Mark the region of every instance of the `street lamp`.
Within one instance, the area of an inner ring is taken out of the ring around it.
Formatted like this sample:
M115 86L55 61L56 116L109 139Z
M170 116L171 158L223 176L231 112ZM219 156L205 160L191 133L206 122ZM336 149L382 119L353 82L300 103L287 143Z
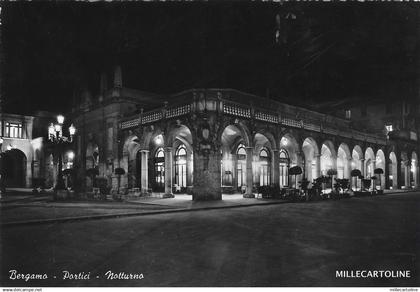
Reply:
M57 147L58 157L58 171L57 182L55 188L57 190L64 190L65 186L62 173L63 163L62 159L63 151L63 146L68 143L72 143L73 139L76 129L72 124L69 128L69 132L70 136L68 137L64 136L62 131L63 127L64 120L64 116L58 115L56 124L51 123L48 128L48 139L51 143Z

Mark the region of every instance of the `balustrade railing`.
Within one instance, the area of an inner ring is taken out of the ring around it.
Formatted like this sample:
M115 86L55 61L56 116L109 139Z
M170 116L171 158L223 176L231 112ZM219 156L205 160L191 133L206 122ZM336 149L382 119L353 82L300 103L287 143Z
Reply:
M365 133L349 128L349 122L332 117L325 119L322 115L315 112L307 111L303 111L303 118L295 118L299 115L292 110L293 113L280 111L280 112L269 111L258 107L253 107L256 112L251 111L251 106L247 107L239 103L230 101L226 99L221 99L223 106L223 113L226 114L244 118L254 118L260 121L277 124L281 124L287 126L297 128L302 128L306 130L317 132L321 132L332 135L336 135L353 139L375 143L386 144L386 140L385 136ZM192 111L192 104L184 104L166 108L162 108L144 113L134 118L123 120L120 124L121 129L129 129L144 124L152 123L160 120L164 118L172 118L188 114ZM311 115L315 115L315 118L307 118Z

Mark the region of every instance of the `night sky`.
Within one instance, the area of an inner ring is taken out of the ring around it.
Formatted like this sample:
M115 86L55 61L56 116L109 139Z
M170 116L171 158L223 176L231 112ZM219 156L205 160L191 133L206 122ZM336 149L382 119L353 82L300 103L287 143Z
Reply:
M121 64L123 73L123 86L158 93L175 93L186 89L207 87L232 88L300 105L307 105L349 99L355 102L366 100L383 102L393 98L415 99L419 95L420 71L419 45L420 27L420 6L415 3L287 3L200 3L107 3L34 2L28 3L4 3L2 11L2 39L4 58L4 67L2 73L4 110L17 113L29 113L35 110L66 111L75 97L84 89L89 89L95 96L99 91L99 75L102 70L111 73L115 64ZM275 40L275 30L279 28L279 40ZM280 15L280 26L276 21L276 15Z

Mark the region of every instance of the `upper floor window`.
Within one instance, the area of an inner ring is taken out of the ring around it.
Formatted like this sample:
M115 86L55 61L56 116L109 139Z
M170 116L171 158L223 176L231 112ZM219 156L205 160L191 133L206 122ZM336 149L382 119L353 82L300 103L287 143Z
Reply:
M345 114L346 119L351 119L351 110L347 110L346 109Z
M6 122L5 125L5 136L11 138L22 138L22 124L16 123L12 123Z

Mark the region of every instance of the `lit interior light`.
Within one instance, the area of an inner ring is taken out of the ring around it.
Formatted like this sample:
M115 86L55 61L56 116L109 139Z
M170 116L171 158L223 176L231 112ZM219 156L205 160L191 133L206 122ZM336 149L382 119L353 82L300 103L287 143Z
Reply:
M161 145L163 141L161 136L160 135L156 137L155 142L157 145Z

